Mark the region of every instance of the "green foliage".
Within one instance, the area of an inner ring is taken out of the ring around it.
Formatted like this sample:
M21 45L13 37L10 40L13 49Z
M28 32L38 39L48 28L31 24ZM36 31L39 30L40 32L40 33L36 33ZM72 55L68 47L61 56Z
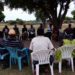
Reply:
M3 4L0 0L0 11L3 11L4 10L3 5Z
M72 57L74 57L75 59L75 48L72 52Z
M70 13L73 15L73 19L75 20L75 10L74 10Z
M55 53L55 59L56 61L60 61L62 57L62 55L61 50L56 50Z
M16 23L21 25L24 24L24 21L20 19L16 19Z
M16 21L11 20L6 22L9 23L11 25L13 25L17 23Z
M48 17L41 9L39 11L38 9L35 13L35 16L37 21L40 21L45 25L46 20Z
M67 39L63 39L63 45L71 45L71 40Z
M72 20L72 17L65 17L65 20L69 21Z
M75 39L74 39L72 40L71 41L71 45L75 45Z
M22 8L24 10L28 10L30 13L35 11L37 15L36 17L41 19L45 18L49 18L53 25L59 27L61 26L59 25L62 25L64 19L69 7L70 2L74 0L5 0L5 3L7 6L8 4L11 9L14 8ZM57 9L59 4L60 7L59 12ZM41 9L41 13L40 11ZM57 14L58 12L58 16Z
M4 20L5 16L0 10L0 22Z

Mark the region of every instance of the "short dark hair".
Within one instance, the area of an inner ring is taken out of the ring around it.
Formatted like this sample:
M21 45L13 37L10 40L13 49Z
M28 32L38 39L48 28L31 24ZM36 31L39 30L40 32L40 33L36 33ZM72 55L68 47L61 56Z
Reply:
M44 35L44 30L39 28L37 31L37 35Z

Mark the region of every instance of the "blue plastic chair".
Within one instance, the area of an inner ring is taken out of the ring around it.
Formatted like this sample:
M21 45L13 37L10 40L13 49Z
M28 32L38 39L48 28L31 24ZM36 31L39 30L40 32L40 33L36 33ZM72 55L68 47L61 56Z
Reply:
M10 56L10 63L9 61L10 65L10 69L11 68L11 64L14 63L16 63L16 59L18 62L19 71L23 70L22 69L22 61L21 63L22 57L23 59L26 55L25 54L20 56L18 55L18 51L21 49L11 47L7 47L8 52L9 50Z
M28 65L30 65L30 53L28 48L24 48L20 51L24 51L25 54L27 59Z
M6 53L1 54L0 52L0 60L3 60L9 53L6 52ZM0 51L7 49L3 47L4 48L0 47Z

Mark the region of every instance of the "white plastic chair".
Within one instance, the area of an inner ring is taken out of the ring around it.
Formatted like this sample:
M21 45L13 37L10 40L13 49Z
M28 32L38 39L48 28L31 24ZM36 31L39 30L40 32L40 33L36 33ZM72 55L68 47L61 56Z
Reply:
M49 52L51 51L47 50L39 50L41 51L32 52L31 55L31 59L33 63L33 60L38 60L38 64L36 64L36 75L39 75L39 67L40 65L49 64L51 71L51 75L54 75L53 67L53 63L51 66L49 63L49 59L50 55ZM32 62L32 69L34 73L34 66Z
M68 46L70 45L65 45L63 46L58 48L59 51L60 49L62 53L62 57L60 62L59 63L59 73L63 72L62 71L62 66L61 68L62 64L62 61L63 59L70 60L72 70L74 73L74 67L72 54L73 49L75 49L75 46L70 46L72 45Z

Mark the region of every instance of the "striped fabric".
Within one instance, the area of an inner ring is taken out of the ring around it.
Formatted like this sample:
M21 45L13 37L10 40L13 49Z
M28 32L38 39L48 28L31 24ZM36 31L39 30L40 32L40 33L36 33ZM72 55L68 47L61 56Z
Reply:
M17 40L15 39L10 38L4 42L4 45L7 46L12 47L23 48L23 45L21 41L19 40Z

